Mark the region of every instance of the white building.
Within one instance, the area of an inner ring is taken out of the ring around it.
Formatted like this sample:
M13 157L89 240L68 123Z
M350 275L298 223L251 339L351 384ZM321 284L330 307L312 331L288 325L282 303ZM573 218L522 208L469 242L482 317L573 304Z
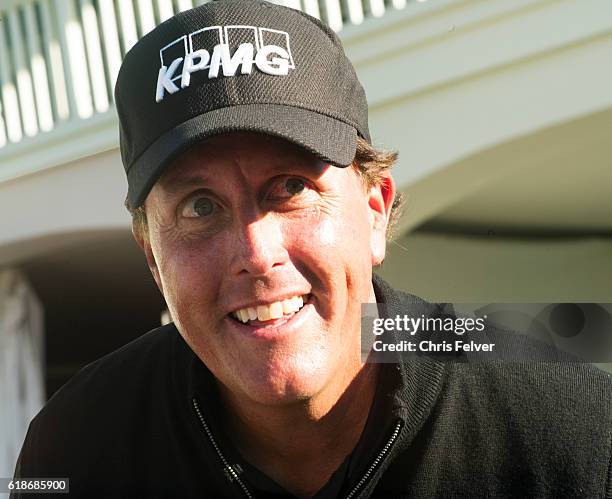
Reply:
M612 302L612 1L598 0L284 0L288 4L324 18L339 33L365 87L370 104L370 128L375 145L401 152L395 179L408 197L407 209L380 273L395 285L432 300L463 302ZM130 233L130 219L123 206L126 184L118 150L118 124L111 93L123 53L158 22L201 1L183 0L4 0L0 1L0 373L0 476L9 476L27 424L47 396L85 364L158 324L163 303Z

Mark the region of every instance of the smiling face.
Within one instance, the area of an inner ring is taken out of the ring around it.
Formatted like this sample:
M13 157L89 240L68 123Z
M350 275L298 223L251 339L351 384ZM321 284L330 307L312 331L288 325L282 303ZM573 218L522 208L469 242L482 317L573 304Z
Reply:
M360 368L360 303L373 301L372 266L381 262L385 251L385 228L394 191L390 177L384 187L366 188L354 168L338 168L327 165L295 145L270 136L244 133L219 135L197 145L178 158L154 186L145 203L149 230L149 240L139 240L154 276L164 296L180 334L214 375L235 396L266 404L285 404L307 399L347 384Z

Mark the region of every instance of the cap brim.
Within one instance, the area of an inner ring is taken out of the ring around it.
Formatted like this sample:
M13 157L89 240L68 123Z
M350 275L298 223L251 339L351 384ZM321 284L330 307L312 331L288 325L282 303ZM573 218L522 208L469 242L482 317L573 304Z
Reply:
M242 131L260 132L286 139L306 149L321 159L339 167L346 167L352 163L356 149L357 131L353 126L318 113L304 109L290 106L271 104L248 104L217 109L195 117L173 128L161 136L147 148L143 154L134 161L128 172L128 201L131 207L138 207L143 203L154 184L172 160L185 150L204 138L223 133Z

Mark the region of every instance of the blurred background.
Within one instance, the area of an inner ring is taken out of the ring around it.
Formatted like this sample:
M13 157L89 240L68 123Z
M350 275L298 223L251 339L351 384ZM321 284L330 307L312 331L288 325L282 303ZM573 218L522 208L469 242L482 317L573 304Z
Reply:
M370 106L370 128L375 145L401 153L394 175L408 201L386 259L378 272L395 286L434 301L467 303L552 302L612 302L612 2L605 0L287 0L277 1L325 20L339 34L365 88ZM129 216L123 205L127 187L118 149L118 126L112 91L122 56L138 39L172 14L205 2L193 0L0 0L0 477L10 477L30 419L53 393L84 365L108 353L158 325L165 306L131 234Z

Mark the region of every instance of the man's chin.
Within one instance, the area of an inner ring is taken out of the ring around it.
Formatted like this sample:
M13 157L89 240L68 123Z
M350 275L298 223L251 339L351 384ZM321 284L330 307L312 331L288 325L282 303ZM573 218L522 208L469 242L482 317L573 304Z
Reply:
M241 393L251 401L261 405L280 407L306 403L323 391L328 383L323 369L318 369L316 373L310 371L274 372L259 373L253 378L243 379Z

